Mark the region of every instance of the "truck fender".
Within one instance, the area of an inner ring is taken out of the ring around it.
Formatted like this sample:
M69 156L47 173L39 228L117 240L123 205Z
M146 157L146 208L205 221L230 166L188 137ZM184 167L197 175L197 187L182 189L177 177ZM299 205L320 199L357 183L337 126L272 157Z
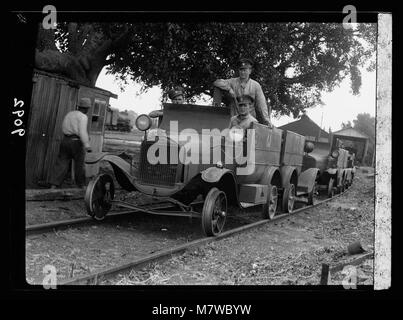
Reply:
M281 176L282 186L283 188L287 186L290 182L292 175L295 170L295 167L291 166L284 166L282 167L281 168Z
M307 190L307 193L311 192L314 186L316 178L320 170L316 168L309 168L301 173L298 180L298 187L303 188Z
M214 183L218 182L225 173L230 172L232 171L226 168L210 167L202 171L201 172L201 176L203 180L204 181L210 183Z
M120 186L127 191L135 191L136 189L133 183L133 178L130 173L130 164L121 158L121 157L103 152L98 153L86 153L85 163L89 164L93 164L98 162L102 160L104 161L108 161L111 165L114 171L115 177Z
M85 158L85 163L90 164L94 164L102 160L108 153L104 152L89 152L91 153L86 153Z
M232 204L241 207L239 200L239 196L237 186L236 178L233 173L230 169L224 168L211 167L201 172L201 177L203 181L208 183L210 189L211 185L209 184L213 184L218 188L226 193L228 204Z
M259 182L259 184L268 185L272 180L275 174L279 174L278 175L280 178L281 176L280 172L277 167L269 167L264 173L262 176L262 177ZM281 182L280 180L279 182Z

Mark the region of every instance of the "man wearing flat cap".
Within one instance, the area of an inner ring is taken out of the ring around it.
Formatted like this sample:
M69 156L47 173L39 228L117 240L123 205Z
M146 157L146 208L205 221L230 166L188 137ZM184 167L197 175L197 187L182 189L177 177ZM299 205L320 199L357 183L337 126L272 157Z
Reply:
M168 94L169 98L171 99L172 103L179 104L183 104L184 102L184 91L182 87L175 87L175 88L169 91Z
M184 91L182 87L178 86L173 89L168 91L168 96L172 103L177 104L183 104L184 102ZM163 111L161 110L155 110L148 114L151 118L155 118L159 117L163 115Z
M87 128L88 120L87 113L91 105L91 100L88 98L82 98L78 101L76 110L68 112L64 118L62 125L63 138L61 142L58 157L53 171L51 175L50 183L52 189L60 186L63 182L68 171L71 160L74 160L75 178L76 184L81 188L85 187L85 170L84 168L85 152L91 152L91 150Z
M257 119L250 114L251 106L252 108L254 100L251 96L247 95L243 95L239 97L237 97L238 107L238 114L234 116L231 118L229 128L236 127L241 128L245 130L251 127L251 124L254 122L258 123Z
M214 93L214 102L219 103L224 100L229 101L227 104L231 107L231 115L235 115L236 109L231 100L244 95L248 95L253 98L254 101L251 110L251 115L255 117L260 123L271 126L271 123L268 108L264 94L260 85L258 82L250 78L250 74L252 73L253 63L250 59L241 59L238 64L239 77L227 79L218 79L213 84L215 88Z

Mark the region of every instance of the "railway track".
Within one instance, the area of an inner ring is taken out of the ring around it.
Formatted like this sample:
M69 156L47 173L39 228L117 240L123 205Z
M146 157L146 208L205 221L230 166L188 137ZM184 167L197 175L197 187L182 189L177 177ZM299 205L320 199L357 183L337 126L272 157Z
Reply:
M101 221L96 220L91 217L80 217L82 218L77 218L46 223L40 224L30 225L26 226L25 230L27 236L30 235L39 234L53 231L57 229L65 229L74 226L84 225L89 224L100 223ZM113 212L109 213L102 222L113 217L122 216L130 214L137 212L138 211L132 209L128 210ZM168 203L156 203L152 205L152 209L163 209L172 205ZM143 206L151 207L150 203Z
M74 226L96 223L97 221L90 217L82 217L78 218L71 219L52 222L40 224L30 225L26 226L25 230L27 236L30 235L39 234L53 231L57 229L65 229ZM106 218L111 217L126 215L133 212L128 210L126 211L114 212L109 214Z
M206 237L199 239L154 253L141 258L114 266L106 268L84 275L79 276L59 282L58 285L84 285L97 284L102 280L104 280L117 274L132 269L137 269L154 262L160 262L166 260L175 255L178 255L190 249L229 237L261 226L265 224L276 223L286 219L292 216L308 210L326 203L346 193L349 189L332 197L315 203L313 205L305 206L290 213L284 214L280 214L269 220L262 220L245 225L223 232L217 236L213 237Z

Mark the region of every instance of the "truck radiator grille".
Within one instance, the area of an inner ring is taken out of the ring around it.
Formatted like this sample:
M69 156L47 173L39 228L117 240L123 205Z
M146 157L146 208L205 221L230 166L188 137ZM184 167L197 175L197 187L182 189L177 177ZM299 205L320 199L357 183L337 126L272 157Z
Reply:
M140 163L138 169L137 177L140 182L146 184L159 185L172 186L177 182L177 172L179 165L177 164L150 164L147 158L147 152L151 145L155 143L154 141L143 141L142 146L141 144ZM170 147L168 144L167 151L167 158L169 163Z

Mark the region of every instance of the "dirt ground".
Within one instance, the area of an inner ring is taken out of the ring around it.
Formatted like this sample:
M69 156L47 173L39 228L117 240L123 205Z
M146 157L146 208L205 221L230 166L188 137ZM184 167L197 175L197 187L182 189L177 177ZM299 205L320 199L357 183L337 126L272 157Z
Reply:
M321 268L323 263L329 264L331 268L341 263L347 262L355 258L347 253L348 244L358 240L367 252L373 251L374 235L374 181L373 168L359 169L353 185L347 193L328 203L291 217L278 223L264 225L256 229L220 241L214 242L163 262L150 265L139 270L132 270L105 282L102 284L136 285L316 285L320 283ZM373 259L368 259L356 267L356 284L373 285ZM332 276L327 283L337 285L345 283L349 272L348 267Z
M139 213L134 213L125 216L115 217L107 220L69 228L65 230L59 230L42 234L31 235L26 238L26 278L29 284L41 284L43 277L43 267L47 265L56 266L58 281L134 260L165 249L204 237L199 219L192 219L181 217L156 216ZM87 216L85 208L83 199L71 201L26 201L26 224L30 225L78 217L83 217ZM146 199L138 193L129 193L119 192L118 198L125 199L138 204L145 203ZM234 216L229 218L225 229L237 227L252 220ZM111 209L117 211L115 207Z

